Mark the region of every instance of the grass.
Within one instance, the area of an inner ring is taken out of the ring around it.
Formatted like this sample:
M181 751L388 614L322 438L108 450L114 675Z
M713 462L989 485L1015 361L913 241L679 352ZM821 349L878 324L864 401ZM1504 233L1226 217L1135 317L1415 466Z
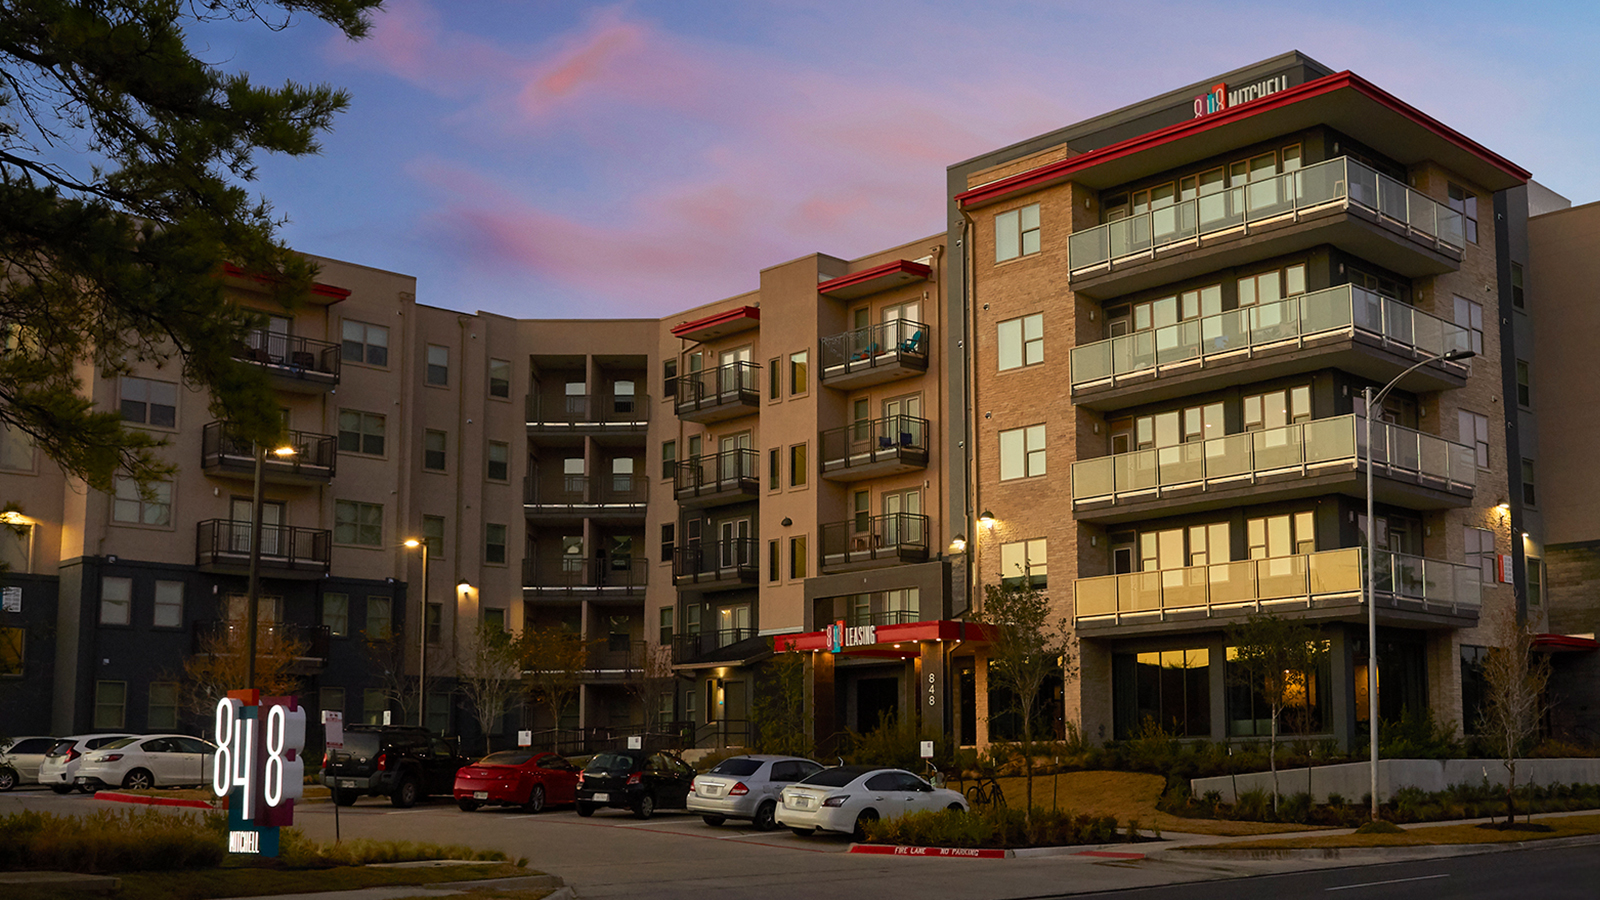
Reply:
M1229 836L1243 836L1312 830L1308 825L1183 818L1157 810L1157 802L1165 789L1166 778L1154 774L1118 771L1079 771L1034 777L1034 804L1044 808L1057 808L1084 815L1114 817L1121 823L1136 819L1144 829L1158 828L1162 831ZM1019 809L1025 805L1025 784L1022 776L997 778L1006 796L1008 807ZM954 790L963 786L953 782L947 786Z
M394 886L434 884L444 882L525 876L536 873L508 863L492 866L467 866L397 869L362 867L295 869L253 864L229 864L213 869L178 872L140 872L119 875L122 887L115 895L118 900L203 900L207 898L241 897ZM6 900L51 900L58 897L105 896L86 892L67 892L55 887L7 887ZM536 891L522 896L533 900L548 892ZM506 895L523 900L517 894Z
M1225 848L1231 850L1426 846L1444 844L1482 844L1516 842L1600 834L1600 815L1577 815L1554 817L1535 817L1533 822L1551 827L1549 832L1486 829L1473 825L1413 826L1398 834L1364 834L1321 835L1272 840L1262 840L1228 843Z

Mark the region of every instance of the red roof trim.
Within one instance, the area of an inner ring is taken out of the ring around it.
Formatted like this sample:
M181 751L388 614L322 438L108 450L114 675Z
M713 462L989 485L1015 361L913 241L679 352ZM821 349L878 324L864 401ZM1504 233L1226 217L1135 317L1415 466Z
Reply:
M673 335L679 337L717 325L729 323L745 318L760 320L759 309L755 307L745 306L715 314L701 319L681 323L670 329Z
M1058 181L1073 173L1113 160L1122 158L1294 103L1349 88L1398 113L1522 181L1529 180L1531 173L1347 70L1205 116L1182 122L965 191L956 195L956 202L964 208L999 200L1009 194Z
M877 644L850 648L844 653L869 652L874 648L897 643L939 640L944 641L988 641L990 635L982 623L951 620L930 620L921 622L876 626ZM776 652L814 650L827 651L831 649L826 630L775 636L774 643Z
M904 273L925 279L931 276L932 267L904 259L889 262L854 273L819 282L818 292L823 294L865 283L884 276Z
M1548 633L1535 635L1532 649L1547 651L1592 651L1600 649L1600 642L1594 639L1562 634Z
M317 282L312 285L311 290L313 294L338 300L346 299L352 294L351 290ZM225 274L233 277L248 278L262 284L272 284L276 279L270 276L256 275L247 275L244 270L232 263L223 263L223 269Z

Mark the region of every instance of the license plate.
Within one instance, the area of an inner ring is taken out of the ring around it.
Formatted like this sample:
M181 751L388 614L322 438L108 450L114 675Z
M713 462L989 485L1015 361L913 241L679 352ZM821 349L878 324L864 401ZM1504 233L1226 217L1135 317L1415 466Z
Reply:
M357 787L357 781L354 779L338 779L338 787L352 789Z
M609 793L595 793L592 799L596 802L609 802Z
M788 802L796 808L805 808L810 806L810 799L803 797L794 797Z
M477 800L488 800L488 791L475 791L473 794L473 798Z

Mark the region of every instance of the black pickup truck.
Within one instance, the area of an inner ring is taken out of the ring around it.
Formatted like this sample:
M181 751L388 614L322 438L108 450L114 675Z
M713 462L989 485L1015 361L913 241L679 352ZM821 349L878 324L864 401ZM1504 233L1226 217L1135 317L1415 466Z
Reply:
M456 772L471 761L461 756L454 742L433 735L423 728L412 726L350 725L344 728L343 748L326 751L320 783L329 788L335 802L346 807L362 796L388 796L395 807L408 808L429 795L452 797Z

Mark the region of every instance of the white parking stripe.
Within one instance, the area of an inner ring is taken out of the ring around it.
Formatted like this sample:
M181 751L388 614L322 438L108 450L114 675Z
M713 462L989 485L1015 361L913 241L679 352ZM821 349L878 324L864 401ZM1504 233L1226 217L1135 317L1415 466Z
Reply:
M1325 892L1338 891L1357 888L1394 884L1445 878L1450 877L1448 873L1432 875L1373 882L1339 886L1326 888Z

